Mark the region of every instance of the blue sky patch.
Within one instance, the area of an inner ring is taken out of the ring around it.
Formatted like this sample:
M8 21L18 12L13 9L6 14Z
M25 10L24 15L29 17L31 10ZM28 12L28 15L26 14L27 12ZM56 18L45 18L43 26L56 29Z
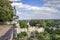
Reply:
M55 1L53 1L53 3L51 4L51 1L47 1L47 0L44 1L44 0L20 0L21 1L14 4L11 4L16 6L16 11L18 16L19 16L19 19L21 20L21 19L24 19L27 20L27 19L29 20L29 19L60 19L60 16L59 16L60 15L60 4L58 4L58 2L57 3L55 3ZM17 0L18 1L18 0ZM56 4L56 5L55 5Z

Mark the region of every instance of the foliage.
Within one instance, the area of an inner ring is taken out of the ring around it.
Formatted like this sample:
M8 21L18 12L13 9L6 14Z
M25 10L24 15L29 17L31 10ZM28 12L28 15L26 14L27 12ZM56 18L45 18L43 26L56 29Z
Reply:
M28 38L26 39L28 40L34 40L30 37Z
M44 32L40 32L40 33L36 31L35 34L37 35L33 36L39 40L60 40L60 27L59 29L60 25L59 27L60 23L60 20L30 20L30 24L31 26L40 27L44 27L45 31ZM32 40L30 37L26 40ZM21 25L22 20L20 23ZM58 25L58 29L57 27ZM24 20L24 22L25 22L25 21ZM38 25L37 26L37 24L38 24ZM33 37L33 39L34 39L34 38Z
M30 20L30 25L33 26L44 27L46 27L46 22L42 20Z
M50 34L51 40L60 40L60 35L56 34L52 34L51 36Z
M27 28L27 22L25 21L19 21L20 27L23 28Z
M60 34L60 28L59 28L55 30L56 35L57 34Z
M54 33L54 32L53 28L45 28L45 32L46 31L50 34Z
M12 21L11 20L13 19L13 9L12 11L11 3L7 0L0 0L0 22Z
M30 20L30 25L33 26L42 27L47 28L48 27L52 27L60 25L60 20L48 19L50 20Z
M47 26L49 26L50 27L55 25L55 24L54 20L48 20L47 22Z
M46 31L50 34L60 34L60 28L55 29L55 30L52 28L45 28L45 32Z
M45 21L43 21L41 25L42 25L42 27L46 28L47 26L45 25L47 25Z
M36 26L36 21L35 20L31 20L30 23L31 26Z
M46 32L42 32L40 33L36 33L36 38L39 40L50 40L50 35Z
M18 38L22 38L28 35L26 32L22 32L17 35L18 40L20 39Z
M55 30L54 31L51 27L51 29L47 28L44 30L47 31L49 33L51 40L60 40L60 28L59 28Z
M46 27L45 32L40 33L36 32L36 36L38 40L60 40L60 28L59 28L55 30L52 29L54 28L47 28Z

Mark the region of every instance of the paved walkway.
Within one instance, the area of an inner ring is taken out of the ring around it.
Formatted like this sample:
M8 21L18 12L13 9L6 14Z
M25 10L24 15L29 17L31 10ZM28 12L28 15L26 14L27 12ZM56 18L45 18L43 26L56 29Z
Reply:
M0 40L5 40L6 39L7 40L7 37L10 37L12 32L12 28L11 27L13 26L9 25L0 25Z

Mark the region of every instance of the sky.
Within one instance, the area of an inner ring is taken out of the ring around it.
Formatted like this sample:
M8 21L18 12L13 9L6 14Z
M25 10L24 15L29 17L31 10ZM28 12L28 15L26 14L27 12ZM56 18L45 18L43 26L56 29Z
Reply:
M15 2L10 5L15 6L16 10L16 15L18 15L20 20L24 20L37 19L60 19L60 0L10 0Z

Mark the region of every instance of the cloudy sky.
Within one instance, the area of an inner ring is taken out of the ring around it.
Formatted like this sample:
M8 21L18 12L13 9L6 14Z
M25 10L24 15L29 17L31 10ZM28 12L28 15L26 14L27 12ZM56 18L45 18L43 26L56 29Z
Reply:
M12 2L12 6L15 6L16 8L16 12L19 17L20 20L25 19L60 19L60 0L12 0L10 1L15 1L13 4ZM16 1L17 1L18 2L16 2Z

